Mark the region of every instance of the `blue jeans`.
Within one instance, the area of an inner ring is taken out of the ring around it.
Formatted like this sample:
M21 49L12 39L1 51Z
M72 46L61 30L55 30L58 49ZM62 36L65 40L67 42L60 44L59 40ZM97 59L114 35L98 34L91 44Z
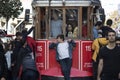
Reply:
M31 70L27 69L29 70L26 70L26 71L22 73L21 80L38 80L38 75L37 71Z
M66 58L59 61L59 62L61 66L62 73L64 76L65 80L70 80L70 74L72 63L72 59Z

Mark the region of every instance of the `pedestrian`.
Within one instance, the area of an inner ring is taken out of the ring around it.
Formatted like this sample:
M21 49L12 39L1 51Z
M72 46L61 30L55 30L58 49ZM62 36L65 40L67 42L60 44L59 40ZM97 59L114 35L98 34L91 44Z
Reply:
M34 55L35 56L36 47L36 43L34 39L32 37L28 36L27 35L26 40L27 42L30 47L31 48ZM23 30L22 31L22 35L24 35L28 33L29 32L25 29Z
M56 59L59 63L61 67L62 73L65 79L66 80L70 80L70 73L72 65L72 53L73 49L76 45L76 43L72 40L70 39L66 41L64 39L64 35L61 34L57 36L57 42L54 42L50 44L49 48L51 49L55 48L56 50Z
M120 59L120 47L116 46L116 35L115 31L111 30L112 31L108 31L107 36L106 36L108 40L108 44L100 49L99 54L99 58L98 71L97 80L119 80L120 78L119 73L120 75L120 63L119 65Z
M93 38L95 39L99 37L98 32L102 26L102 22L101 21L97 21L97 22L94 26L92 30L93 34Z
M93 70L93 80L96 80L97 78L97 72L98 68L99 56L99 52L100 48L101 48L108 44L108 40L105 38L99 37L101 38L97 38L93 41L92 46L93 53L92 56Z
M32 53L33 53L29 47L30 47L27 43L26 41L24 44L23 42L23 45L20 50L17 57L15 71L17 75L17 79L26 80L38 80L39 76L39 73L38 73L35 61L32 55Z
M17 32L16 34L16 38L13 42L13 46L14 44L13 48L14 46L13 51L12 64L12 71L14 80L17 78L18 74L17 72L16 74L17 69L16 68L18 63L17 62L18 52L19 54L20 50L23 46L26 41L28 34L32 33L31 32L34 28L35 27L31 27L28 32L27 30L27 33L23 34L21 32ZM27 46L30 51L32 52L32 49L28 46L30 45Z
M120 37L117 37L116 40L116 45L120 47Z
M22 46L24 46L21 44L25 42L28 35L33 31L34 27L32 27L29 29L30 30L26 32L28 33L23 34L20 32L16 32L16 37L14 41L13 42L14 47L13 45L14 48L13 49L13 55L12 62L13 66L15 63L17 54Z
M7 80L7 70L8 72L7 64L4 54L5 54L3 46L3 45L0 41L0 80Z
M11 60L13 51L12 50L12 43L8 43L10 44L7 44L6 48L7 47L6 51L7 50L5 54L6 59L8 68L8 74L7 78L9 78L6 80L12 80L12 76L11 65Z
M100 29L102 30L102 36L105 37L106 37L109 30L113 30L111 27L113 23L112 19L108 19L106 22L106 26L102 26Z

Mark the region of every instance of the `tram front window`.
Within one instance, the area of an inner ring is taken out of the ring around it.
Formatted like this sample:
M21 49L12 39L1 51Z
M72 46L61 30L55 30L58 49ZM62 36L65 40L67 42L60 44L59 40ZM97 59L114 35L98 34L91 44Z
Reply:
M58 36L56 35L62 34L63 30L62 32L62 23L63 25L62 16L62 10L58 9L54 9L52 10L51 11L51 17L50 30L50 35L51 37L56 38Z

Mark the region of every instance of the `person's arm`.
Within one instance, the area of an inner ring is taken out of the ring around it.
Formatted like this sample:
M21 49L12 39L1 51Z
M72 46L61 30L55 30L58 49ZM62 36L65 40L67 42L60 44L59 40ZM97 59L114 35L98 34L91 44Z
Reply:
M100 76L103 68L103 59L101 59L99 60L98 69L97 80L101 80Z
M94 39L98 38L98 33L96 29L95 28L94 26L93 31L93 35Z
M56 43L51 43L49 46L50 49L54 49L56 47Z
M72 44L73 47L76 47L76 44L74 40L70 39L68 39L68 41L71 45Z
M28 35L36 28L34 26L32 27L28 30L27 35Z
M22 42L25 42L28 35L33 31L35 27L34 26L30 28L26 33L22 34Z

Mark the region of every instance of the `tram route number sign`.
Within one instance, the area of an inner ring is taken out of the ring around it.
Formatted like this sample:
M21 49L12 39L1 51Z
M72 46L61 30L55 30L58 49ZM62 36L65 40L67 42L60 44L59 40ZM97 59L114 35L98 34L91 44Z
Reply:
M46 46L46 41L36 41L36 49L37 47L36 51L37 55L36 53L36 64L37 66L40 70L45 69L45 60Z

